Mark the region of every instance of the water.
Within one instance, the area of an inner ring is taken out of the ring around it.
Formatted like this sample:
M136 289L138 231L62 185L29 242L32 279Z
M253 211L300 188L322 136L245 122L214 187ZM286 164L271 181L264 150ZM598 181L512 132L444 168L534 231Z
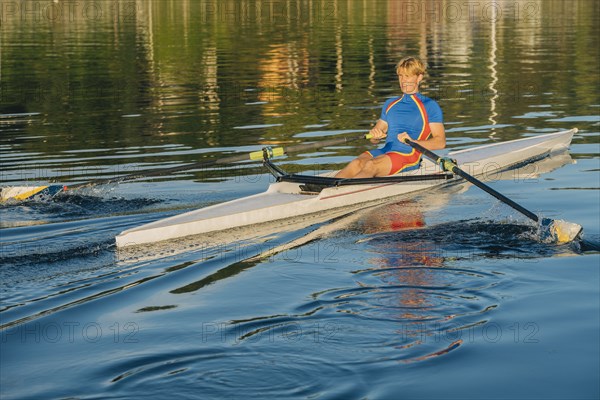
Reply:
M444 111L450 149L578 127L569 154L530 166L510 178L491 182L493 187L534 211L583 225L586 242L556 246L538 241L532 223L473 187L457 186L361 210L198 237L145 247L116 250L113 237L123 230L180 212L263 191L271 179L256 165L205 169L70 192L60 197L0 205L1 398L364 398L375 399L408 398L599 398L599 256L599 145L600 109L598 69L599 5L594 1L554 1L480 2L467 7L461 2L342 1L159 1L86 2L3 2L0 53L1 186L58 182L68 184L199 161L203 158L260 149L264 144L293 143L366 131L377 118L382 101L398 92L392 67L403 54L420 54L430 66L422 92L438 100ZM369 145L356 143L286 157L279 162L286 170L312 173L339 167Z

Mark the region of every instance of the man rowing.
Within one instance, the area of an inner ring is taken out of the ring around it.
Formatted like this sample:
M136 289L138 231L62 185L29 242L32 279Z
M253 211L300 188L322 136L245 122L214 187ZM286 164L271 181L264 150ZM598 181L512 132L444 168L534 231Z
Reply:
M402 96L387 100L383 105L380 118L370 132L372 143L377 144L381 139L386 138L385 144L382 148L364 152L335 175L340 178L366 178L392 175L418 168L421 160L421 154L405 143L406 138L417 143L430 150L444 149L446 142L442 111L437 102L419 93L419 85L423 79L425 72L425 64L416 57L405 57L397 64L396 69Z

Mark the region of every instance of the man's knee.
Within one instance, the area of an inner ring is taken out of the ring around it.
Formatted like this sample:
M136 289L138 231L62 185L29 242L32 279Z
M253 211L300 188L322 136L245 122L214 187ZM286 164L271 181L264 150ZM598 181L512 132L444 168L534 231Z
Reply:
M364 159L358 158L357 158L352 161L353 166L359 169L362 169L364 166L366 161L369 161Z
M373 171L377 169L376 164L374 160L372 159L368 159L370 160L365 160L363 161L362 170L365 171Z

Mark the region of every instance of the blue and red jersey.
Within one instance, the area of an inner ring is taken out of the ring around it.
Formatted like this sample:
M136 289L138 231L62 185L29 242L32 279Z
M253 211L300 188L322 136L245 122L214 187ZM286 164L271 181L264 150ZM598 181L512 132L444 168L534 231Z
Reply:
M414 140L425 140L431 135L430 122L443 123L443 116L442 111L436 101L417 93L408 95L404 94L400 97L389 99L383 105L380 119L388 124L386 143L382 148L368 151L373 158L385 154L391 159L392 165L389 175L418 168L421 160L421 154L405 143L401 143L398 139L399 134L405 132Z
M443 123L443 115L440 106L433 100L419 93L409 95L404 94L400 97L389 99L383 105L380 119L388 123L388 128L386 142L387 151L391 151L403 153L410 153L413 149L408 145L400 142L397 137L400 133L407 132L410 137L415 140L426 140L429 136L431 131L428 123Z

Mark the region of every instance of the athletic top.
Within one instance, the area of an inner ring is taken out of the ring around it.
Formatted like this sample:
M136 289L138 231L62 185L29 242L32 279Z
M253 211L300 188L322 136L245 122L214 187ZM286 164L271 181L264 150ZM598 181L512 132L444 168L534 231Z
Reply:
M443 116L442 111L437 102L419 93L409 95L404 94L400 97L393 98L386 101L383 106L380 118L388 124L386 143L382 150L389 152L411 153L413 149L408 145L400 142L397 137L401 132L407 132L410 137L415 140L426 140L429 136L431 131L428 123L443 123Z

